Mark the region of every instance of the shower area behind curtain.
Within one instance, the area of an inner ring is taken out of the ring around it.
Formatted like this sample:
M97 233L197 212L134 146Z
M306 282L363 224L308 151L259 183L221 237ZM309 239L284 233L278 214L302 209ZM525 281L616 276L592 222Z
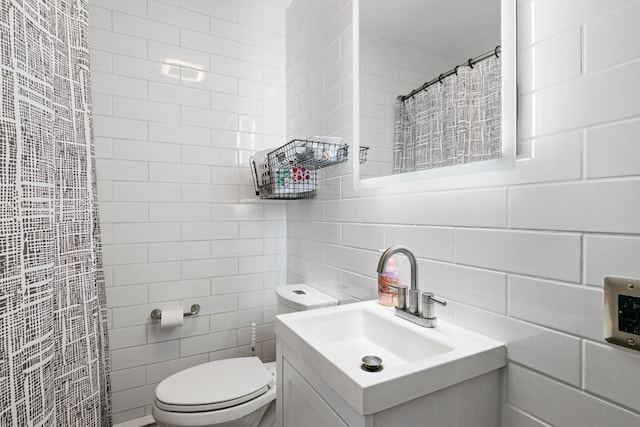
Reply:
M0 426L111 426L104 282L101 259L91 127L86 0L0 0L0 406Z
M494 55L472 66L460 66L456 73L433 84L404 101L399 96L396 102L396 113L393 174L464 164L479 161L501 158L502 152L501 135L501 60Z

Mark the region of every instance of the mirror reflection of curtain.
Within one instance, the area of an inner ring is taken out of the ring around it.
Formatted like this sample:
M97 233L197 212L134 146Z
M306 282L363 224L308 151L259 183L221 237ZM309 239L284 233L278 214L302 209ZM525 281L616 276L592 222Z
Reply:
M100 233L96 197L95 161L92 143L87 8L87 0L45 1L1 0L0 5L0 346L0 426L111 426L109 363L106 324L105 281L101 258Z
M460 66L457 73L443 79L404 101L399 97L396 103L396 113L393 174L450 166L500 158L502 153L501 138L501 60L494 55L472 66Z

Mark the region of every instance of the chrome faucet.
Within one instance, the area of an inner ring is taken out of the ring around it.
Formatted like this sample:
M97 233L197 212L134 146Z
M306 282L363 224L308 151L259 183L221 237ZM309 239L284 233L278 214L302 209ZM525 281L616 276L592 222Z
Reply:
M402 285L398 285L398 297L395 309L395 314L400 317L422 326L432 328L437 326L437 317L435 316L434 301L446 307L446 301L435 297L433 293L427 292L421 292L418 288L418 271L416 259L412 252L405 246L398 245L390 247L383 252L379 260L377 268L378 274L384 273L388 262L391 257L398 253L404 254L409 260L411 271L411 285L408 291L409 300L407 305L407 286ZM421 299L422 310L420 310L419 299Z

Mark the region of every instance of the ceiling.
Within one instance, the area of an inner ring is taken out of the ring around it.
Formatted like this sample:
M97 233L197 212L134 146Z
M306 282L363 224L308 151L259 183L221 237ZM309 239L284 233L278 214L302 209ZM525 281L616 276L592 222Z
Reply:
M426 52L433 55L460 63L469 58L479 56L500 44L500 0L360 0L360 31L372 37Z
M286 10L292 2L294 0L262 0L262 3L269 6L284 10L286 11Z

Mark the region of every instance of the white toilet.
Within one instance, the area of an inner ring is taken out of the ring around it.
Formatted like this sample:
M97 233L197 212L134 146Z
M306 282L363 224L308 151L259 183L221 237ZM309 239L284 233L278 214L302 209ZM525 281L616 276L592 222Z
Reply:
M152 415L159 427L272 427L275 423L275 399L276 395L275 376L275 362L263 363L256 357L243 357L215 361L199 365L183 370L163 380L156 388ZM276 287L278 305L277 310L278 314L337 305L338 300L306 285L285 285Z

